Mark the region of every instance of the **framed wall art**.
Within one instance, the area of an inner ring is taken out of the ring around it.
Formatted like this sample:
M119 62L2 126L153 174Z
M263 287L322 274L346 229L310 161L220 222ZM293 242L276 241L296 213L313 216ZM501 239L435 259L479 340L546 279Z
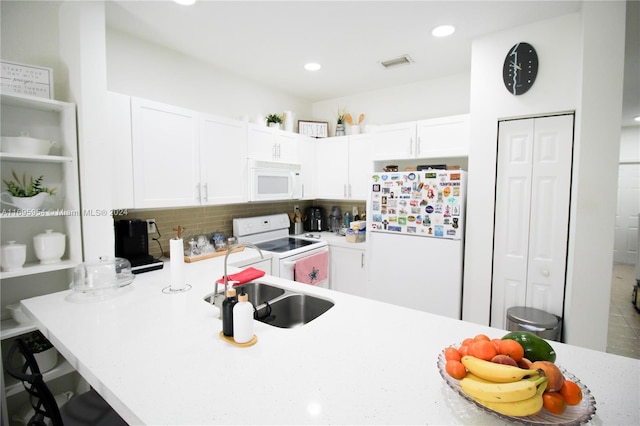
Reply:
M324 138L328 137L328 122L312 121L298 120L298 130L299 134L307 135L308 136L318 138Z

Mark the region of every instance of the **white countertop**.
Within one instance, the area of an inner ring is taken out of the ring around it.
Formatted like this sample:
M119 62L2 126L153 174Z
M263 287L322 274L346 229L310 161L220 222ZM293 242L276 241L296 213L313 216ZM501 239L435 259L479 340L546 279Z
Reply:
M366 242L353 243L347 242L345 236L336 234L337 233L325 231L323 232L314 232L310 234L321 237L319 238L326 241L330 245L339 246L349 248L362 250L366 250ZM304 234L301 235L304 236Z
M73 303L66 301L67 291L25 300L22 305L62 354L115 409L131 424L391 424L499 424L499 419L470 404L448 388L437 369L437 357L444 347L480 333L499 338L505 331L446 318L267 276L262 281L331 299L335 306L315 320L299 328L280 329L255 321L257 345L247 348L236 348L218 337L221 327L217 308L204 302L203 298L213 290L213 282L223 274L222 257L185 265L190 291L177 294L164 294L161 290L169 285L170 268L138 275L133 283L115 298L94 303ZM595 396L597 411L592 424L636 424L640 414L640 361L557 343L552 343L558 355L557 363L582 380ZM247 249L230 257L231 262L258 256L254 250ZM229 273L238 272L237 268L229 267Z

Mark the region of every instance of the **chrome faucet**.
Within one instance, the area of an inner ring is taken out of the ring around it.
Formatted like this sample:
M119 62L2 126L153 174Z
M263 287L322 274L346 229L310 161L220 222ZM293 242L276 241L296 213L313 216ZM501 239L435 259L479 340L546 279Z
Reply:
M224 260L224 275L223 277L224 291L222 299L223 300L227 293L228 287L228 276L227 272L228 260L229 254L234 250L240 247L250 247L256 249L259 253L262 259L264 259L264 256L260 248L255 245L251 243L244 243L240 244L230 245L227 249ZM219 295L218 292L218 281L216 278L214 290L214 293L211 299L211 303L220 308L220 314L222 302L216 303Z

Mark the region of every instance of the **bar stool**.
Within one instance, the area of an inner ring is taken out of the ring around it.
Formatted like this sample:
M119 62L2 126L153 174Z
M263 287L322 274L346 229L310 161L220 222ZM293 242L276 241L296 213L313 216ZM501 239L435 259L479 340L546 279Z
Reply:
M5 357L4 366L8 374L21 381L29 395L29 399L35 413L29 421L27 425L44 426L50 424L54 426L127 426L127 424L99 394L94 389L73 397L61 407L58 406L52 393L44 381L36 360L25 341L18 337L11 346ZM21 354L24 360L21 366L16 367L17 352Z

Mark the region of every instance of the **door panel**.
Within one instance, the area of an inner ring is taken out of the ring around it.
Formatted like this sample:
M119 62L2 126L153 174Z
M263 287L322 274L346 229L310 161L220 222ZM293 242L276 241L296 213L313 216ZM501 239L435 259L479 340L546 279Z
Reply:
M538 308L561 316L563 311L572 159L573 127L573 115L559 116L502 122L499 125L497 178L491 318L491 326L506 328L506 310L512 306L526 306Z
M501 122L499 130L495 228L494 240L493 289L491 312L491 326L504 328L507 308L514 305L524 305L526 293L530 199L533 132L533 122L529 120Z
M535 120L534 155L532 185L532 196L531 213L528 282L537 284L527 287L527 306L538 308L559 316L563 313L569 211L570 188L572 164L573 116L565 116L548 117Z

